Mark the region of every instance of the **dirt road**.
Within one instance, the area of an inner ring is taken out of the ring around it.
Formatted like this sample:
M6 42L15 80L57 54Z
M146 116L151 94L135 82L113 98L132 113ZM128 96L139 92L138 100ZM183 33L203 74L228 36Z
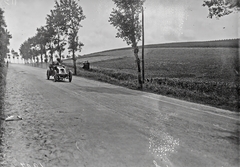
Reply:
M156 95L128 89L78 77L74 77L72 83L66 82L55 82L46 79L46 70L22 65L11 64L8 70L5 103L5 115L20 115L24 120L4 122L4 132L1 159L1 166L10 167L31 167L99 167L168 167L234 167L239 165L239 114L206 106L191 103Z

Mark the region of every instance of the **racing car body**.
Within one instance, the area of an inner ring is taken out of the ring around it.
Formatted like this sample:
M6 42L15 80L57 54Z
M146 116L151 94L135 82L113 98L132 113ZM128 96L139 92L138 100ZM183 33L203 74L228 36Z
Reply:
M50 65L48 70L47 71L47 79L49 80L51 75L52 76L54 77L54 82L62 80L68 79L70 83L72 80L72 72L71 70L67 72L67 71L64 65Z

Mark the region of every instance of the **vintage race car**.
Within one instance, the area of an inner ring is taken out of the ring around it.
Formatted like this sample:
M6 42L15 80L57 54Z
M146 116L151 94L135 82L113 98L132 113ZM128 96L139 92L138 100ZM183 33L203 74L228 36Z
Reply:
M52 76L54 77L54 82L62 80L68 79L70 83L72 80L72 72L71 70L67 72L67 71L64 65L51 65L53 64L49 65L49 69L47 71L47 79L49 80L51 75Z

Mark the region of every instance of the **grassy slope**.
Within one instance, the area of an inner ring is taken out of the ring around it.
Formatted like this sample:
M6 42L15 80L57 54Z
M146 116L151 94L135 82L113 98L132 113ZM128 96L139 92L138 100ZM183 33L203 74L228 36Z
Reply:
M4 104L4 95L5 91L6 79L7 70L1 62L0 63L0 117L3 117L4 113L3 114ZM3 130L2 123L2 119L0 119L0 145L2 145L2 141L1 138L2 140Z
M234 48L231 42L227 41L217 41L217 47L221 44L225 47L217 48L218 47L210 48L206 47L215 45L211 42L205 42L205 48L203 42L200 47L195 47L196 43L186 43L191 47L184 47L185 43L172 45L174 47L147 47L145 51L145 75L148 81L144 86L144 90L182 99L210 105L235 111L239 110L237 104L239 92L237 92L236 76L234 70L236 59L239 59L238 48ZM78 60L79 62L83 62L87 60L91 63L92 71L85 71L79 68L80 75L83 76L111 83L126 86L135 89L136 87L136 67L131 49L127 48L128 49L121 49L113 50L92 54L88 57L86 56ZM228 43L231 47L226 47Z
M238 53L238 48L154 48L152 49L146 49L145 54L145 73L146 78L160 77L177 78L192 78L202 80L213 80L217 81L234 82L235 76L233 65L235 57ZM135 61L133 55L129 54L131 56L101 61L97 62L93 62L92 65L97 67L115 69L122 70L126 71L130 73L135 73L136 69Z
M5 66L4 68L4 64L0 63L0 111L3 111L3 101L5 88L6 82L6 76L7 70ZM2 114L1 112L0 114Z

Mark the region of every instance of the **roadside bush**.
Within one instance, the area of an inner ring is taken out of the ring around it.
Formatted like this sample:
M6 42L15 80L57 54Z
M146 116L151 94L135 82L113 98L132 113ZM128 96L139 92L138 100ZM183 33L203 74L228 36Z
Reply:
M153 81L154 82L158 83L160 85L166 85L174 87L191 91L195 91L197 92L209 94L209 93L213 93L220 96L225 95L231 96L237 89L237 84L233 83L220 82L212 81L203 81L185 80L181 79L163 78L154 78Z
M200 103L207 104L217 107L222 107L231 110L239 111L240 110L239 106L240 86L239 84L230 82L230 83L223 82L209 81L203 81L185 80L181 79L163 78L153 78L146 83L146 89L153 92L164 95L168 95L182 99Z

